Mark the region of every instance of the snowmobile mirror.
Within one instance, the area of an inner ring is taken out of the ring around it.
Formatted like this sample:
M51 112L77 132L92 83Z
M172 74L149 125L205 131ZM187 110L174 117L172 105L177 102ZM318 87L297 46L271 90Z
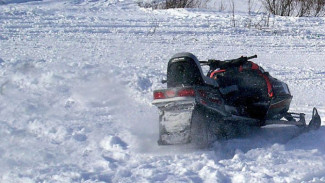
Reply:
M162 79L161 82L163 84L167 83L167 79Z

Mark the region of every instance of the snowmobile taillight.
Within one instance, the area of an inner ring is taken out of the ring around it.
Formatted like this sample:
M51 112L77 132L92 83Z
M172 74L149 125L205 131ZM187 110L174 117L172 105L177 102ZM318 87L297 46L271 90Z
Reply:
M168 98L175 97L176 94L174 90L169 90L165 91L165 93L166 94Z
M154 94L154 99L162 99L166 98L164 92L159 91L155 91Z
M195 96L195 90L191 88L187 88L185 89L179 90L178 92L178 96L182 97L187 96Z
M182 88L184 89L174 90L176 89L171 89L156 91L155 90L153 94L154 99L163 99L177 97L191 97L195 96L195 90L191 88Z

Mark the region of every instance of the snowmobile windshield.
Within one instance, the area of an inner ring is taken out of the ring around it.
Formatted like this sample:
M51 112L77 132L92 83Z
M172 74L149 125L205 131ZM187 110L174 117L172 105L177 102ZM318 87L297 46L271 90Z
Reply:
M169 65L168 63L167 78L167 87L192 86L195 85L200 85L204 83L201 74L200 70L194 60L188 57L184 57L182 58L177 58L170 60Z

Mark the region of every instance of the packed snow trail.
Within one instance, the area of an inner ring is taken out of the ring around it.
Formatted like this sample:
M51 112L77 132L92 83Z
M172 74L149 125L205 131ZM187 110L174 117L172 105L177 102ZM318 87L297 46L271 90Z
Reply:
M258 54L256 62L276 77L288 83L294 97L291 111L305 112L309 119L314 106L318 108L320 115L324 118L325 110L323 93L325 89L325 67L324 60L325 36L324 32L325 18L271 18L272 26L266 29L249 28L245 26L249 17L243 13L236 15L237 28L231 27L231 15L211 10L189 9L161 10L140 9L133 1L46 0L41 2L35 1L27 3L0 5L0 182L260 182L325 182L325 128L296 137L297 129L293 127L271 126L258 130L246 138L215 142L211 148L198 150L187 146L173 146L159 147L156 142L158 138L158 111L151 103L153 90L165 86L159 82L166 76L167 60L176 52L187 51L193 53L203 60L210 58L223 59L234 58L244 55ZM262 15L257 15L253 20L258 22Z

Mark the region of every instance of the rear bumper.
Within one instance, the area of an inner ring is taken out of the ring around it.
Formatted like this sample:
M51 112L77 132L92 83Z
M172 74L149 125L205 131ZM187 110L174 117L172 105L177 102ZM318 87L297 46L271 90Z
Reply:
M195 102L195 98L193 97L175 97L173 98L161 99L157 99L152 101L152 104L158 107L158 108L163 107L167 107L172 106L179 105L194 104Z
M190 133L191 135L191 126L192 114L196 103L194 97L176 97L169 99L161 99L155 100L151 103L158 107L160 112L159 123L159 137L158 144L161 145L184 144L189 143L191 140Z

